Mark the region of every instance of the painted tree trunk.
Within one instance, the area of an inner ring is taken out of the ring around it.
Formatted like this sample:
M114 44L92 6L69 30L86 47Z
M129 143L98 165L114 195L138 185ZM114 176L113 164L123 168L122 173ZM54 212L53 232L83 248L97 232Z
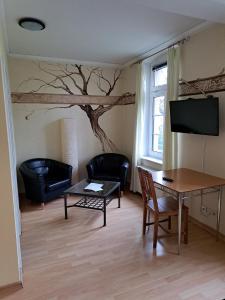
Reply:
M94 112L92 112L89 114L88 115L89 120L91 125L91 127L95 136L99 141L101 145L103 153L104 152L106 152L111 151L109 152L116 151L116 149L117 149L115 145L111 140L111 139L107 137L106 133L104 131L100 126L98 120L99 119Z

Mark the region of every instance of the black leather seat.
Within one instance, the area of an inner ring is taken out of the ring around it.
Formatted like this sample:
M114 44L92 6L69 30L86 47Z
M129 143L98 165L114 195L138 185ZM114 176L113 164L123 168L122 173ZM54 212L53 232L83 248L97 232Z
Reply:
M121 190L123 191L126 184L127 179L127 175L129 167L129 161L127 157L123 155L114 153L105 153L107 154L102 154L95 157L89 162L87 166L88 178L90 179L99 180L112 181L116 181L121 183Z
M64 190L71 186L72 170L72 166L66 164L55 160L50 159L38 158L34 158L26 161L22 163L19 169L23 178L24 183L25 187L26 198L36 202L40 202L43 203L58 197Z

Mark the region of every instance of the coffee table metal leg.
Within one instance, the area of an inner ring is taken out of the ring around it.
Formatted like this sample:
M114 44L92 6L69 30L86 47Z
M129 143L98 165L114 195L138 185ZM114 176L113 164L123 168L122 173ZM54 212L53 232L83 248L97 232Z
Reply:
M65 219L68 219L67 210L67 194L65 194L64 197L64 205L65 215Z
M120 202L121 192L120 187L119 185L118 192L118 208L120 208Z
M104 201L103 215L104 213L104 222L103 226L106 226L106 199L105 197L103 201Z

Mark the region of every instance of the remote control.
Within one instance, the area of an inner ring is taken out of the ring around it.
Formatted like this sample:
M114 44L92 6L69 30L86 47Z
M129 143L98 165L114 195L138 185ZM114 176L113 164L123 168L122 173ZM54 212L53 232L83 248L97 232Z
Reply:
M170 182L173 182L174 180L170 178L164 177L163 176L163 180Z

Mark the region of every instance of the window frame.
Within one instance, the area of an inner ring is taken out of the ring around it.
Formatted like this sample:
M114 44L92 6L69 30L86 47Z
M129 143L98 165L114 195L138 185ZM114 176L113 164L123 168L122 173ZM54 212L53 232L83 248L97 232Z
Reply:
M147 117L146 119L148 123L146 130L147 136L148 136L146 146L146 157L147 157L153 160L158 160L158 161L162 162L163 156L163 152L159 152L153 151L154 120L154 98L161 96L164 96L165 101L164 102L164 107L165 109L167 90L167 84L159 86L155 86L154 77L154 71L157 70L157 66L167 66L167 63L165 59L160 63L153 62L153 63L149 65L150 69L149 74L150 72L149 81L149 104L147 110ZM165 121L165 114L163 115L164 119L164 123ZM149 121L150 118L150 123Z

